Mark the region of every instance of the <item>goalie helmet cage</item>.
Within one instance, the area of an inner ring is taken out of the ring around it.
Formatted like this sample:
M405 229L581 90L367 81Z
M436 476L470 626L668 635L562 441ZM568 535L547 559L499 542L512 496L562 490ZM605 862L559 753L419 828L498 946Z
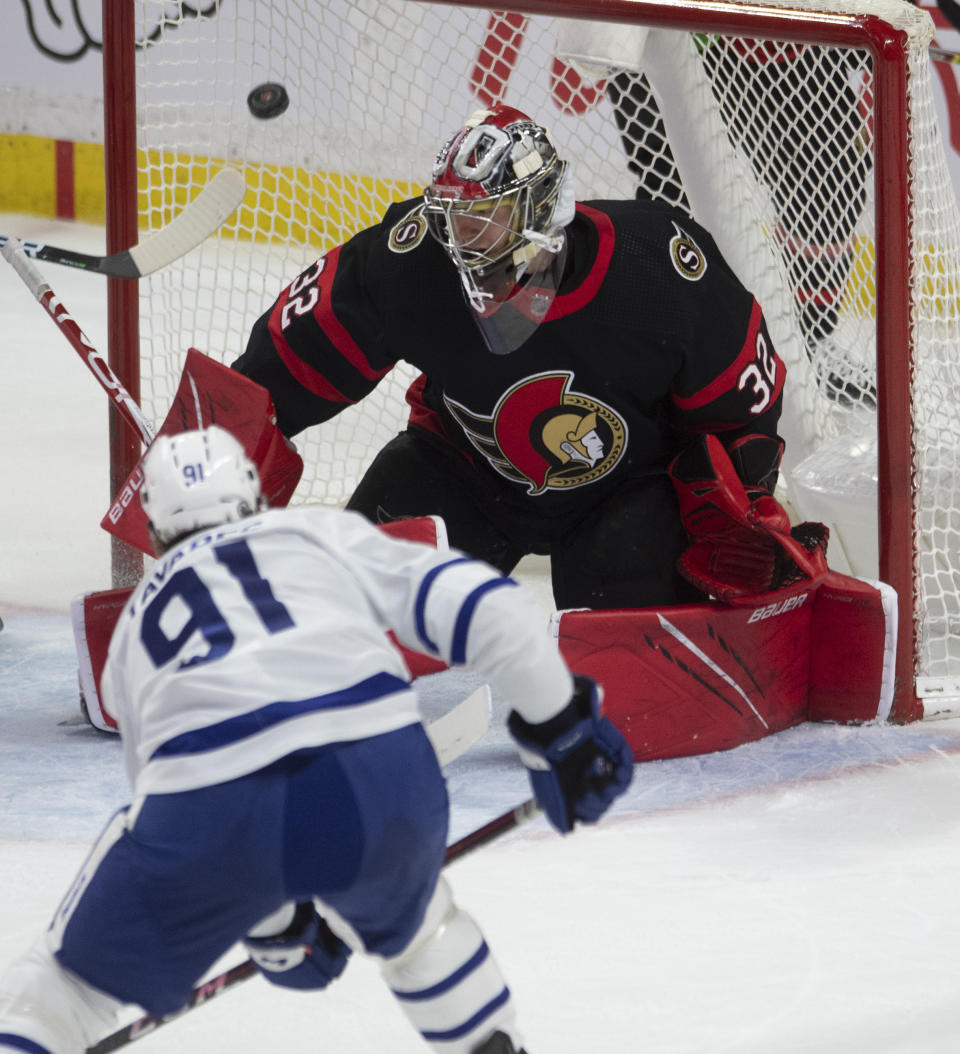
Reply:
M122 250L162 225L224 164L242 169L249 187L244 203L218 234L177 264L138 283L110 282L110 363L155 422L167 413L188 345L230 363L242 350L251 325L285 284L323 252L379 218L389 202L419 194L440 145L475 108L503 100L545 123L573 167L578 199L645 196L671 201L703 222L761 304L788 372L782 430L787 442L783 479L795 516L830 521L832 565L880 577L896 588L900 605L894 720L911 720L960 701L960 500L955 476L960 444L958 371L960 226L933 102L928 48L934 30L928 13L902 0L795 0L790 4L720 0L528 0L508 12L449 0L274 0L252 4L103 0L109 252ZM296 438L308 469L294 500L342 503L379 447L405 425L404 391L414 373L401 362L362 403ZM271 119L253 116L246 102L252 88L281 83L290 105ZM111 479L123 480L136 461L128 433L114 427Z

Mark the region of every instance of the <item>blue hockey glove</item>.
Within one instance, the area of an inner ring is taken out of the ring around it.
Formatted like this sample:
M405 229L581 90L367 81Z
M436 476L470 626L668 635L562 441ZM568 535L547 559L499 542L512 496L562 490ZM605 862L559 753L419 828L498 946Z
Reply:
M350 952L349 947L335 935L310 902L297 904L292 921L284 931L274 936L264 937L248 936L244 942L253 962L268 981L279 986L303 990L324 988L344 971Z
M528 769L534 794L553 826L563 834L571 831L576 821L594 823L603 815L615 799L627 789L633 774L633 754L623 735L607 718L601 716L598 688L592 679L580 675L574 677L575 687L570 703L556 717L540 724L529 724L514 710L508 718L508 727L520 750L521 758Z

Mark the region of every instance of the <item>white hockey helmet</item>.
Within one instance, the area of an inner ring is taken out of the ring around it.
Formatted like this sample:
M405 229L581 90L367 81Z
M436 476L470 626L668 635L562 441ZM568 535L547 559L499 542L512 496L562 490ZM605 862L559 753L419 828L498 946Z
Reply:
M229 432L213 424L205 429L158 436L148 451L142 467L144 478L141 490L141 501L155 540L162 546L169 546L180 537L201 529L239 520L251 515L264 507L256 465L246 456L242 446Z

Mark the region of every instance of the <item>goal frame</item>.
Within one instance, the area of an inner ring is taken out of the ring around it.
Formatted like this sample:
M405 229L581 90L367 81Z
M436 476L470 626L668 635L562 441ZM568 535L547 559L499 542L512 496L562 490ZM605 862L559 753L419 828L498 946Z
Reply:
M923 706L916 694L915 673L919 588L916 561L918 530L911 494L915 483L910 391L914 357L910 296L910 196L907 116L907 34L874 15L812 12L789 8L767 8L721 0L663 0L524 0L508 5L511 12L676 29L864 49L872 56L874 79L873 105L877 321L878 541L880 578L895 588L899 599L896 681L890 719L903 722L923 717ZM137 181L135 49L132 7L126 0L103 0L105 160L107 208L106 247L108 254L129 249L137 240ZM136 400L140 390L138 296L136 280L107 279L109 364ZM109 431L111 496L122 485L142 454L139 440L111 406ZM142 574L142 557L114 539L111 568L114 587L131 584ZM499 6L472 0L416 0L420 3L500 11Z

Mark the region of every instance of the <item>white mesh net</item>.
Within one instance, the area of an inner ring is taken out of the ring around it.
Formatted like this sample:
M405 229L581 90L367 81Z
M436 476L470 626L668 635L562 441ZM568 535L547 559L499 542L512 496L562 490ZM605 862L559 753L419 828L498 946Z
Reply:
M137 100L143 230L160 228L225 163L244 169L249 188L244 205L218 235L173 266L141 283L142 397L148 416L160 421L171 401L189 344L229 363L242 352L251 325L290 279L322 253L380 217L388 203L420 191L440 145L478 105L503 99L548 125L562 155L571 161L579 199L649 195L683 205L711 230L727 257L759 299L789 374L782 430L788 442L785 477L796 514L831 522L831 564L864 575L877 575L877 234L874 215L873 61L868 51L389 0L263 0L256 4L178 4L163 0L138 2ZM910 318L915 363L912 398L914 480L885 481L913 505L919 530L916 670L922 677L960 678L960 513L955 467L960 436L960 371L957 278L960 273L960 225L932 100L927 48L933 29L926 13L900 0L806 2L789 7L847 13L860 9L906 32L910 185ZM380 446L405 425L404 392L414 373L401 364L364 402L296 439L308 467L295 499L341 503ZM289 109L274 119L258 120L247 110L246 94L264 81L281 83L290 97Z

